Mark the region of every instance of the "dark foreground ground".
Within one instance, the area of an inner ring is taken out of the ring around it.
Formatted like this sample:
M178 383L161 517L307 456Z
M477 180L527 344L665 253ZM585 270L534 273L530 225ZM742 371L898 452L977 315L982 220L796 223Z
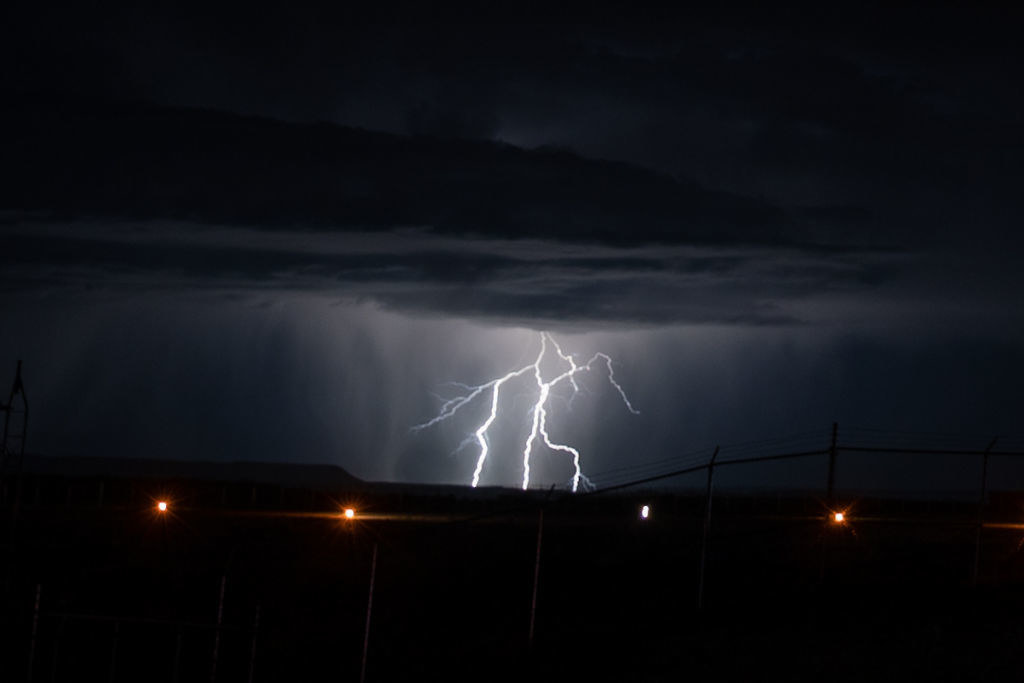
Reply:
M0 681L36 681L359 681L374 545L377 557L366 673L367 681L441 680L454 681L557 680L686 681L1022 680L1024 670L1024 529L990 526L983 529L978 586L972 586L976 531L974 506L850 500L849 524L829 524L825 506L815 499L716 497L707 550L703 609L697 610L703 505L701 496L599 496L566 500L508 493L468 500L453 494L333 493L240 486L201 489L144 479L97 489L97 482L46 482L35 495L30 484L12 538L5 547ZM528 642L540 509L544 514L534 641ZM357 519L345 522L336 513L343 503L358 507ZM173 503L167 515L154 513L153 501L167 495ZM1011 523L1015 504L985 513ZM653 507L650 520L641 521L636 511L645 501ZM221 630L216 627L222 577L224 592Z

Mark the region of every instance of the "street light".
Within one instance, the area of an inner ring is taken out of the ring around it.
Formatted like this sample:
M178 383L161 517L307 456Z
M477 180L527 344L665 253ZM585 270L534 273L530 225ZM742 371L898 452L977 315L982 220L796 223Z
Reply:
M162 513L166 513L169 507L167 501L159 500L156 505L158 512Z
M355 515L355 510L352 508L344 508L344 517L349 520L354 519Z

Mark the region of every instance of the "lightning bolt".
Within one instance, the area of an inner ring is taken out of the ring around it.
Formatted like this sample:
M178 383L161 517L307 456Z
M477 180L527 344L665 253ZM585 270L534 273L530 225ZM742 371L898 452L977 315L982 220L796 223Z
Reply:
M449 384L463 391L463 395L445 400L435 417L412 428L414 432L429 428L455 416L457 412L490 391L490 411L485 420L463 444L471 442L474 436L480 449L471 481L472 487L477 487L489 453L488 431L496 420L500 409L500 391L505 382L532 372L537 388L537 398L531 411L532 426L524 444L522 457L523 469L522 490L528 489L530 482L530 464L535 442L540 438L547 449L569 454L574 471L571 481L571 490L576 493L580 486L591 487L590 482L582 472L580 452L572 446L553 442L547 430L548 413L547 406L553 388L566 381L572 388L569 406L580 391L576 378L577 374L591 371L596 364L604 364L607 369L607 379L619 394L629 413L640 414L632 405L623 389L615 379L611 358L603 353L597 352L586 363L578 364L572 354L566 354L549 333L540 332L540 350L534 362L483 384L474 386L460 383ZM541 366L548 351L549 343L563 365L568 365L568 369L545 381Z

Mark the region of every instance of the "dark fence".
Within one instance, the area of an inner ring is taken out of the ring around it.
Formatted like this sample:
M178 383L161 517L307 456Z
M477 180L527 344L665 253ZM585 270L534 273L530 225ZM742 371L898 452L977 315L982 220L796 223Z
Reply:
M22 478L20 516L13 515L14 481L5 480L4 680L229 681L389 679L445 670L451 679L471 678L490 662L558 662L556 643L598 642L613 630L633 648L642 648L639 630L622 624L656 623L668 611L688 623L704 623L736 602L784 600L799 607L807 588L899 596L909 587L934 586L942 593L1024 584L1024 498L1016 491L1023 449L1010 440L833 429L706 450L600 473L586 494L559 491L430 493L402 487L327 491L260 484L42 476ZM165 514L152 507L163 496L173 503ZM354 520L345 520L340 511L346 504L358 509ZM526 673L509 663L508 677Z

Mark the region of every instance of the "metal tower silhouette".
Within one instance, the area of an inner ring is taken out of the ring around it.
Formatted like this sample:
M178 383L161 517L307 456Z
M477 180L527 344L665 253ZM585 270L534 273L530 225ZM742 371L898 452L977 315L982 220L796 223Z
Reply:
M5 499L13 496L17 505L17 492L8 490L9 482L13 479L17 489L17 482L20 478L24 460L29 410L28 403L21 374L22 362L18 360L16 373L7 404L0 404L0 409L3 413L3 438L0 444L0 476L3 480L3 492Z

